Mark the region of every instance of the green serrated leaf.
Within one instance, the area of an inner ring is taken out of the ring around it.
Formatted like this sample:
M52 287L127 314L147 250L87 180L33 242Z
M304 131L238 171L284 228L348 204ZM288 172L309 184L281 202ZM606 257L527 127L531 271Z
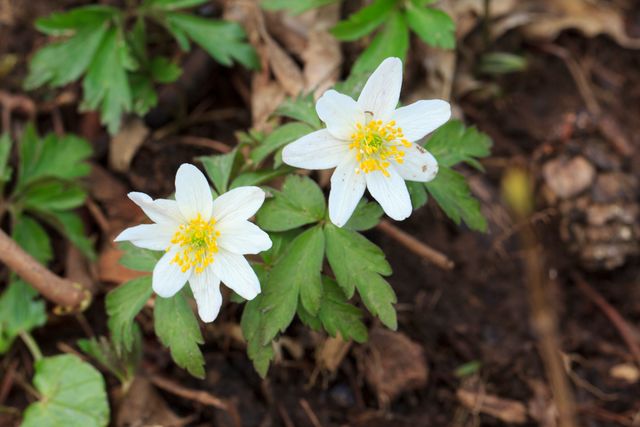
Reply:
M487 222L480 209L480 203L472 195L469 187L464 177L460 174L447 167L441 166L439 170L438 174L434 180L425 184L429 193L436 201L448 217L458 224L464 221L471 229L484 232L487 228Z
M455 36L455 24L452 18L445 12L433 8L417 7L412 3L408 3L406 11L407 22L412 30L426 43L432 46L447 49L453 49L456 43Z
M84 189L74 182L54 180L40 180L27 187L21 195L20 200L26 209L31 209L47 211L59 211L73 209L83 205L86 198L86 193Z
M122 242L117 245L124 253L119 261L120 264L129 269L137 271L141 271L152 272L156 264L164 253L141 248L140 248L129 242Z
M324 247L324 240L322 229L318 227L314 227L301 234L292 242L287 251L279 260L271 271L262 291L260 310L261 314L260 325L261 332L259 337L261 345L266 345L272 341L279 331L284 331L292 321L295 314L299 295L307 311L317 312L321 293L321 272Z
M299 14L311 9L318 8L335 2L338 0L262 0L260 4L263 9L268 10L280 10L285 9L294 14Z
M358 231L363 231L368 230L376 226L380 221L383 211L379 204L370 202L363 198L359 202L354 212L348 221L344 226L347 229Z
M53 259L53 253L49 236L42 226L36 221L25 215L18 215L15 220L12 232L13 239L28 253L40 262L46 265Z
M109 405L103 377L95 368L73 355L60 355L43 359L35 363L35 374L33 383L40 396L40 400L28 406L24 414L22 427L39 427L43 426L58 427L105 427L109 422Z
M318 317L312 315L306 310L302 304L298 304L297 311L298 318L302 321L302 323L310 328L315 331L320 331L322 327L322 323Z
M479 170L483 170L481 165L476 159L489 156L492 143L491 139L485 134L472 127L465 127L463 123L458 120L452 120L444 125L434 132L427 142L426 147L433 156L437 159L440 166L451 167L459 163L464 162Z
M260 227L268 231L284 231L320 221L324 218L326 208L324 196L319 186L311 178L295 175L290 175L286 179L280 192L275 192L273 199L266 201L257 215L257 221Z
M204 363L204 357L199 347L204 341L196 318L185 296L185 289L171 298L164 298L158 297L155 301L154 313L155 333L163 344L170 349L172 357L176 364L185 369L192 375L198 378L205 378Z
M266 251L261 252L260 255L263 259L266 266L272 266L279 260L281 256L285 254L291 242L300 234L302 230L297 229L276 233L270 233L269 236L272 242L271 248Z
M236 160L237 150L235 149L230 152L225 154L202 157L197 158L204 166L205 170L210 178L219 194L225 193L228 189L228 185L231 173Z
M262 302L262 296L258 295L255 299L247 302L244 308L241 320L241 327L244 337L247 342L247 351L248 357L252 360L254 367L263 379L266 375L270 362L275 355L271 341L267 345L262 345L260 338L260 333L261 311L260 307Z
M125 387L132 382L135 377L136 370L142 355L141 351L142 341L141 331L137 324L133 324L133 343L131 348L126 352L119 351L117 347L105 337L78 340L77 345L83 352L93 358L101 365L115 376Z
M332 224L326 224L325 229L327 258L337 280L338 284L347 298L351 298L356 288L367 308L372 314L379 317L383 324L392 329L397 327L396 313L393 306L396 302L396 297L390 285L381 275L391 275L391 269L381 249L356 232L337 227Z
M307 124L315 130L321 129L322 125L315 109L315 101L312 93L304 95L300 95L296 98L286 98L278 108L275 113L277 115L290 118Z
M409 192L412 204L414 210L418 209L426 204L428 200L427 192L425 188L424 183L412 181L406 181L405 183Z
M127 282L114 289L107 294L105 304L107 313L109 317L108 321L108 325L114 345L119 353L131 351L134 342L133 329L135 324L134 319L144 306L147 300L151 297L152 293L151 276L144 276Z
M32 211L39 218L43 220L72 242L85 256L91 260L95 260L96 256L93 244L85 235L84 224L78 215L73 212L45 211Z
M230 190L242 186L254 186L269 182L275 178L285 175L294 170L289 167L283 167L273 170L261 170L254 172L249 172L238 175L233 181L230 186Z
M38 30L46 34L54 36L68 36L75 33L75 31L85 27L96 27L108 20L118 16L121 12L117 9L109 6L97 5L89 5L72 9L66 12L56 12L46 17L40 18L36 21L35 25Z
M9 164L9 159L11 154L12 142L10 135L7 133L3 133L0 137L0 193L2 190L3 184L7 182L11 179L12 174L12 170Z
M382 30L377 34L369 45L356 61L351 72L356 74L374 70L383 60L389 57L397 57L404 61L409 44L409 31L403 14L395 11L387 20Z
M86 76L83 82L84 95L82 108L91 110L100 109L101 115L101 122L107 126L108 130L112 135L116 133L120 126L122 114L132 110L132 98L127 71L133 68L129 50L121 30L117 28L111 28L106 33L90 65Z
M171 83L175 81L180 77L182 70L179 65L162 56L157 56L152 59L149 66L153 80L160 83Z
M271 133L256 147L252 151L250 157L255 163L260 163L268 156L275 151L289 143L303 136L313 132L313 128L304 123L298 122L291 122L283 125L277 128Z
M340 22L330 30L337 39L345 41L352 41L363 37L373 31L385 21L390 13L397 4L397 0L375 0L374 2L349 16L347 20Z
M12 281L0 297L0 354L5 353L9 348L15 338L21 332L28 332L34 328L44 325L47 319L44 302L40 299L36 299L38 293L26 283L17 279Z
M206 3L210 0L145 0L142 7L150 7L158 10L169 11L193 7L201 5Z
M145 115L149 110L157 105L158 100L157 93L152 81L148 76L137 73L130 73L129 76L130 89L133 102L132 107L132 111L139 116Z
M251 45L246 42L246 35L243 29L239 24L232 22L208 19L186 14L170 12L166 14L165 19L169 28L178 39L186 35L198 44L220 63L227 66L231 66L234 60L251 69L259 69L258 57Z
M361 310L354 306L348 303L343 292L335 281L323 276L323 295L321 305L318 316L328 334L336 338L339 332L344 340L352 339L360 343L366 342L368 338L367 326L362 321L363 314Z

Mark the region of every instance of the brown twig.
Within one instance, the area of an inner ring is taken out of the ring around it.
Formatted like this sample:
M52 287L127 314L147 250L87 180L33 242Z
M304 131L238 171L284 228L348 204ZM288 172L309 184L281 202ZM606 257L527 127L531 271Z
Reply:
M634 334L634 330L630 324L625 320L619 312L605 300L603 296L587 283L585 279L578 273L574 272L572 277L578 288L581 292L595 304L612 323L626 344L639 367L640 365L640 346Z
M382 220L378 225L377 228L404 246L408 249L428 262L429 262L444 270L449 270L453 269L455 265L453 261L449 259L446 255L430 247L407 233L396 227L386 220Z
M58 276L41 264L25 251L3 231L0 229L0 261L4 263L24 280L30 284L46 298L59 306L56 311L60 313L66 313L84 310L89 304L91 300L91 293L83 286Z
M231 417L235 426L240 427L242 426L242 422L236 407L230 402L215 396L203 390L195 390L184 387L164 377L157 375L153 375L148 378L155 386L171 393L189 400L195 401L204 405L211 406L226 411Z
M315 414L310 405L306 399L301 398L299 402L303 410L309 419L313 427L322 427L322 425L316 414Z

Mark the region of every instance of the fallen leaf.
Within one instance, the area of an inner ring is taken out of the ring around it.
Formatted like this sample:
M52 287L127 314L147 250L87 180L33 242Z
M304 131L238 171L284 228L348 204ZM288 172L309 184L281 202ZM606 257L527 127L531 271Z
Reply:
M527 421L527 411L525 405L518 401L498 397L498 396L486 394L482 391L477 392L463 389L459 389L456 393L458 399L466 408L475 413L483 413L499 419L507 423L522 424Z
M351 341L345 341L339 336L335 337L328 337L318 345L315 353L316 365L318 369L327 371L332 374L336 372L345 357L348 353L351 346Z
M109 166L115 171L123 173L128 171L131 163L135 155L146 139L149 134L149 130L146 126L142 119L136 117L126 121L111 141L109 149Z
M619 364L612 367L609 372L610 376L616 379L622 380L630 384L636 384L640 379L640 372L635 364L629 363L622 363L624 364Z

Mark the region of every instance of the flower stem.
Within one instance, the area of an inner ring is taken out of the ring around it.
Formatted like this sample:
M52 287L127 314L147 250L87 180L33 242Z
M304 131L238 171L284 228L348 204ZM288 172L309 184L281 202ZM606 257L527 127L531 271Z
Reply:
M29 350L33 357L35 362L39 361L44 357L39 347L31 334L22 330L19 334L21 338Z

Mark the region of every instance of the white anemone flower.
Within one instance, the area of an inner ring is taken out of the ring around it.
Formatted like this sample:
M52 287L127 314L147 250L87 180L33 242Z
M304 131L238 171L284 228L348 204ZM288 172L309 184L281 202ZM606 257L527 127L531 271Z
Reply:
M159 199L155 200L143 193L135 192L129 193L129 198L140 207L154 223L135 226L124 230L114 241L128 241L141 248L166 251L153 270L152 283L153 290L160 296L166 298L174 296L188 281L197 304L199 317L205 322L212 322L218 315L222 302L220 287L221 281L246 300L254 299L261 291L258 278L243 254L256 254L270 248L272 244L268 234L247 220L254 215L264 202L265 194L260 188L251 186L237 188L221 195L214 200L207 179L196 167L190 164L182 164L175 177L176 200Z
M285 147L282 154L283 161L292 166L307 169L325 169L336 168L332 176L329 200L329 213L332 223L341 227L348 221L366 188L389 217L399 221L408 218L413 210L405 180L427 182L435 178L438 168L437 160L426 150L416 142L449 120L451 113L449 102L441 100L422 100L397 109L402 82L402 61L398 58L386 58L367 81L357 101L334 90L328 90L317 101L316 110L321 120L326 124L326 128L311 133L293 142Z

